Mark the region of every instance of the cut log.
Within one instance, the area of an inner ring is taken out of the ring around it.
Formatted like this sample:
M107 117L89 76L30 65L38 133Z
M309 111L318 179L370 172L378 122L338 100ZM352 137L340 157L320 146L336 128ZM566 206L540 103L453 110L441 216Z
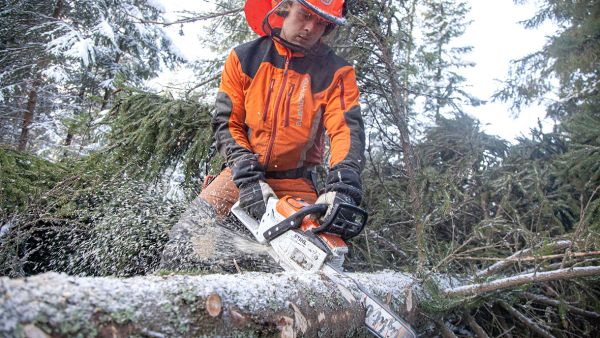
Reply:
M136 277L127 279L100 277L75 277L54 273L49 273L22 279L0 278L0 336L22 337L41 336L98 336L102 337L129 336L171 337L194 336L252 336L261 335L287 337L304 336L368 336L364 323L365 309L359 304L357 291L334 285L325 275L292 273L267 274L255 272L231 275L185 276L181 275ZM415 283L410 275L390 271L371 274L351 274L369 291L380 296L390 294L392 307L401 314L405 310L404 296Z

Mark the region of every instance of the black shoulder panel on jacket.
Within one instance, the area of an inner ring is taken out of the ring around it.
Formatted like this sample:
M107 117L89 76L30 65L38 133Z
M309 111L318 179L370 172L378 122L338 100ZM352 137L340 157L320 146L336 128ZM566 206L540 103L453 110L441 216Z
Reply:
M290 64L290 69L301 74L310 74L311 78L311 87L313 93L321 92L329 87L333 81L333 77L336 71L341 68L350 64L342 58L336 55L329 47L324 45L319 55L311 55L293 58ZM235 47L235 51L240 61L243 72L251 78L254 78L262 62L267 62L280 69L285 68L285 58L278 53L274 44L270 37L262 37Z
M328 47L326 47L329 52L322 56L309 56L295 60L295 62L292 66L293 69L300 73L309 73L311 76L311 82L312 92L315 93L321 92L329 87L334 79L335 72L341 68L350 64L347 61L337 55Z
M240 45L234 48L236 54L241 64L242 71L251 78L254 78L262 62L269 62L282 69L285 61L283 57L279 56L272 41L269 37L262 37Z

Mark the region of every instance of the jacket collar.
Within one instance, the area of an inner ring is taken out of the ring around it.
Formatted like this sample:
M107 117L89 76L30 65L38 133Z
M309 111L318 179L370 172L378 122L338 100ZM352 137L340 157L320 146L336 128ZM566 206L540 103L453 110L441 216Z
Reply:
M292 51L292 49L283 45L281 42L277 41L277 39L272 39L275 45L277 51L279 55L284 56L284 57L291 54L292 57L303 57L306 55L305 54L299 51Z
M319 58L323 57L327 55L332 52L332 49L324 43L320 42L316 47L306 53L299 51L294 51L276 38L270 37L275 45L278 54L285 57L291 53L292 57L298 57Z

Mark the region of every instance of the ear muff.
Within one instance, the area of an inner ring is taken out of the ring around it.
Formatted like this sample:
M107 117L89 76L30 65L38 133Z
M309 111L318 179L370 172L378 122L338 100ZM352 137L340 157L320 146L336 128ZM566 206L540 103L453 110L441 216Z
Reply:
M244 7L244 11L246 20L251 29L260 36L270 35L270 30L273 28L281 28L283 21L283 17L276 15L269 15L271 11L279 5L281 1L278 2L270 0L247 0ZM268 19L268 24L265 28L264 22L267 17Z

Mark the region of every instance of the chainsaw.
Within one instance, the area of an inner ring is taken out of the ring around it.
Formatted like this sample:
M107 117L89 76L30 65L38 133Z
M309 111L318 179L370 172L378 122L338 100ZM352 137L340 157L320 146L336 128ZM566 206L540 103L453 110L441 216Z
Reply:
M271 255L285 271L320 272L329 277L332 281L345 287L359 290L361 294L361 301L366 310L365 323L369 331L378 337L416 338L416 334L407 322L399 317L386 305L373 296L361 285L343 272L342 264L348 251L346 241L356 236L363 230L367 220L367 213L358 207L348 204L336 204L326 222L322 223L308 215L323 216L329 208L326 204L311 205L300 199L287 196L280 199L274 197L268 198L265 215L258 222L236 203L230 210L252 234L258 242L272 247Z

